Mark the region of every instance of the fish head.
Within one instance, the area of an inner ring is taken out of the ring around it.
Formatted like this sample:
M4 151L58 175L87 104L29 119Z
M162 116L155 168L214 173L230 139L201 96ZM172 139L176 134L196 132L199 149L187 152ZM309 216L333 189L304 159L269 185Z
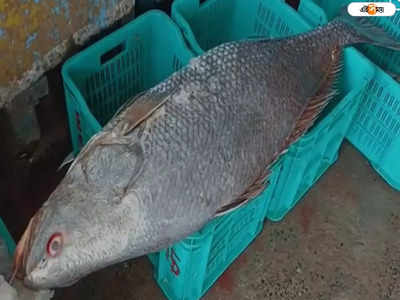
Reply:
M75 274L68 271L77 270L75 255L79 246L84 252L89 249L83 249L82 240L75 244L76 237L76 233L82 230L78 227L71 231L71 224L63 216L64 212L52 206L44 206L34 215L17 246L14 257L14 272L17 277L24 281L25 285L33 289L44 289L69 286L73 284L79 279Z
M64 287L72 285L85 276L93 272L126 259L129 238L136 233L127 220L133 220L138 212L135 193L125 194L127 188L137 165L137 155L133 152L125 153L128 149L121 145L106 147L95 147L85 156L72 166L62 181L46 202L31 220L24 234L18 243L14 259L14 272L19 278L23 279L26 286L35 289L50 289Z

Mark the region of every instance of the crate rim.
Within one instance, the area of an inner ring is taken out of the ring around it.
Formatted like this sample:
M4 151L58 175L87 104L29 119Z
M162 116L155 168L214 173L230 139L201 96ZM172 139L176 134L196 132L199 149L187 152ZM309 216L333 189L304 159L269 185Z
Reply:
M200 46L198 41L189 24L186 20L182 15L177 7L179 6L180 2L183 2L183 0L174 0L171 7L171 17L182 32L186 40L190 46L191 51L197 55L195 56L201 55L208 50L203 50ZM309 21L298 13L298 11L283 1L277 0L271 0L276 1L286 6L286 7L291 14L299 16L299 21L303 22L308 29L304 33L311 31L313 27L310 21ZM197 10L201 8L209 5L214 0L206 0L201 3L200 0L184 0L187 1L194 1L198 3L198 8Z
M186 40L183 35L178 26L166 13L158 9L152 9L135 18L109 34L90 45L85 48L72 56L65 61L62 68L62 75L69 75L68 73L69 69L74 62L84 53L90 53L97 49L103 43L108 40L112 40L116 35L125 30L127 30L136 23L141 22L146 19L150 17L160 17L165 19L169 23L174 27L175 32L182 40L186 42ZM184 46L190 53L194 52L184 42Z

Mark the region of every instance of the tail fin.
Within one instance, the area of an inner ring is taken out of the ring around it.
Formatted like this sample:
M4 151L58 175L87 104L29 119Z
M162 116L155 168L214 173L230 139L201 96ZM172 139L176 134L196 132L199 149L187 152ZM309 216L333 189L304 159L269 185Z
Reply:
M332 23L343 25L347 26L346 30L349 35L343 38L347 39L343 41L345 45L353 44L366 43L378 46L395 50L400 50L400 41L396 40L396 38L392 36L376 24L374 20L380 17L357 17L349 15L347 11L346 7L342 7L341 14L332 21Z

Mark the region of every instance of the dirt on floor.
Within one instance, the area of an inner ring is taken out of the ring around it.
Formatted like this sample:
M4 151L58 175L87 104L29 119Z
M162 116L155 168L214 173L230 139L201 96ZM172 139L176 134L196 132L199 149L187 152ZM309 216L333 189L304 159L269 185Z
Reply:
M278 223L266 222L263 231L251 245L227 270L205 296L205 300L235 299L308 300L400 300L400 192L394 190L388 186L353 147L347 143L343 145L339 161L334 165L327 172L285 219ZM57 290L54 300L129 300L153 300L165 298L153 279L151 265L145 256L95 273L71 287Z

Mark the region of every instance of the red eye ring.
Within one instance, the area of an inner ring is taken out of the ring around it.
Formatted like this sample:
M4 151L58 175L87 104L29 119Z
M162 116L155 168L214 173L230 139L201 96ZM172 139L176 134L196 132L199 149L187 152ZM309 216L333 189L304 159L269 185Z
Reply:
M55 233L49 238L46 249L47 253L50 257L54 257L58 256L61 252L63 245L63 237L61 233Z

